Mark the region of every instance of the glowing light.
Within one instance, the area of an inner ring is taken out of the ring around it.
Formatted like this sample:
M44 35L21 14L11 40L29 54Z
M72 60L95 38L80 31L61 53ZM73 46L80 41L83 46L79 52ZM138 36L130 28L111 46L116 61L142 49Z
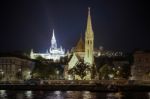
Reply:
M108 75L111 80L114 76L113 74L112 74L110 74Z
M6 90L0 90L0 97L4 98L5 96L6 98L7 93L6 95Z
M93 94L89 91L84 91L83 94L83 99L95 99L95 97L91 95Z
M117 71L116 74L119 74L120 72L121 71Z
M32 99L33 96L32 91L26 91L25 94L28 99Z
M70 75L68 75L68 80L73 80L72 76Z
M58 96L62 95L61 94L61 91L55 91L54 94Z
M58 75L59 74L59 70L56 70L56 74Z

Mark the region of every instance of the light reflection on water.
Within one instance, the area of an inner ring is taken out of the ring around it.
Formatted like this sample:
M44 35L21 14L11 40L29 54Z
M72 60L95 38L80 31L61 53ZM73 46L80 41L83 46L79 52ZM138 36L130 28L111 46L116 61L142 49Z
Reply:
M91 91L83 91L82 93L83 99L96 99L96 94L94 93L89 92Z
M55 91L53 92L49 92L46 96L45 98L43 96L43 99L61 99L65 99L63 97L63 93L60 91Z
M65 94L65 99L81 99L81 92L79 91L66 91Z
M7 99L5 98L7 95L5 90L4 90L0 90L0 99Z
M25 95L27 99L32 99L33 97L32 91L27 91L26 90Z
M16 99L24 99L24 95L23 94L18 92L16 95ZM8 97L8 99L9 99L9 98Z
M105 99L122 99L123 98L123 94L120 92L116 92L118 93L108 93L106 96L108 97Z
M150 92L148 92L148 99L150 99Z
M136 99L140 99L142 98L140 97L145 97L141 99L149 99L150 99L150 93L146 92L148 93L121 93L122 92L112 93L98 92L82 91L12 91L4 90L0 90L0 99L130 99L128 98Z

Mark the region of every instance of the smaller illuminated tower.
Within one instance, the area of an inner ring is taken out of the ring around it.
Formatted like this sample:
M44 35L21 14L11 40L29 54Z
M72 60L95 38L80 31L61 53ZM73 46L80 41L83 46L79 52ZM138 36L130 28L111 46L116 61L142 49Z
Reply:
M53 31L51 42L51 48L53 49L57 49L57 44L54 32L54 28Z

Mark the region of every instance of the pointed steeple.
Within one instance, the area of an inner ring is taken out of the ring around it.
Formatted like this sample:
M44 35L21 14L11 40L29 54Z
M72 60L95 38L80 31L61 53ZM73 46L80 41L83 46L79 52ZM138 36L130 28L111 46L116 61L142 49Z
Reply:
M54 32L54 28L53 30L52 39L55 43L56 42L55 33Z
M91 17L90 12L90 8L88 8L88 15L87 22L87 26L85 34L85 55L84 59L85 63L93 64L94 60L93 54L94 42L94 33L92 27Z
M87 35L91 36L92 35L93 37L93 32L91 19L90 7L88 7L88 17L87 21L86 34Z
M57 49L57 44L55 36L54 30L53 28L53 32L51 42L51 48L55 49L56 47Z

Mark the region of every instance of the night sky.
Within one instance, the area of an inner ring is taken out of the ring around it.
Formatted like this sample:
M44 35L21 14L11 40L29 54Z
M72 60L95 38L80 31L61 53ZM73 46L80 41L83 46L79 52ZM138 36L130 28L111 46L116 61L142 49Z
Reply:
M47 49L49 49L51 40L52 30L54 27L58 46L62 45L66 49L70 49L75 46L80 37L81 33L83 36L85 33L86 23L87 19L88 7L91 7L91 14L94 33L95 39L95 47L103 46L105 49L112 50L120 50L129 52L136 48L146 49L150 49L150 16L149 3L143 0L83 0L17 0L5 0L0 3L1 8L0 13L0 22L1 26L0 31L0 52L6 52L18 50L23 51L28 51L32 48L37 52L46 52Z

